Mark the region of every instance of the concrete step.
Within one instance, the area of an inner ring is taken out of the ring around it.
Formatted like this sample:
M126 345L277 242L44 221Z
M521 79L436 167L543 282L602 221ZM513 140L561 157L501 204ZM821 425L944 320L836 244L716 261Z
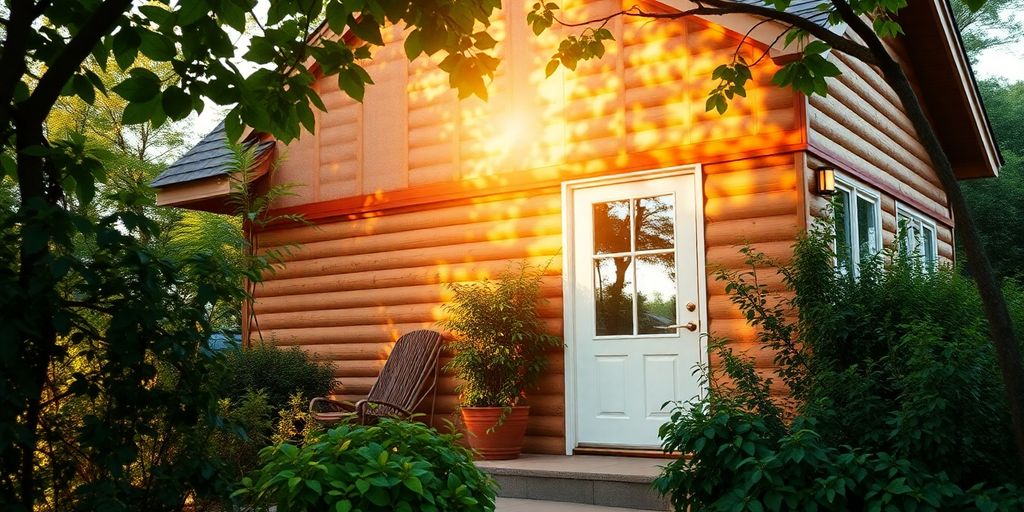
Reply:
M667 461L663 459L585 455L559 456L525 454L518 459L509 461L479 461L476 465L494 477L500 487L498 495L503 498L508 498L640 510L669 510L668 502L651 488L651 484Z
M637 509L632 509L616 507L606 507L602 506L563 502L498 497L495 512L637 512Z

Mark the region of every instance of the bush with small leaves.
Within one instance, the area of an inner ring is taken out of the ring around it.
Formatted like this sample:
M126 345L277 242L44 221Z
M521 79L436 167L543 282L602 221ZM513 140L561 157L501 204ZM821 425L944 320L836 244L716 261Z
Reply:
M330 364L313 360L309 354L296 347L288 348L279 348L270 343L259 343L250 348L229 352L227 358L228 376L224 385L228 397L237 400L249 392L262 391L266 394L269 405L276 411L287 410L292 395L298 393L307 401L314 397L327 395L332 388L333 378L333 369Z
M733 353L726 340L713 340L710 348L718 354L716 367L701 369L708 393L676 408L660 432L665 451L691 455L670 463L656 482L657 490L669 496L676 510L1023 510L1024 498L1017 479L1021 472L1011 451L1008 409L996 370L996 360L976 291L969 281L951 268L928 269L911 255L890 250L861 265L858 277L836 268L830 222L815 225L798 243L791 265L779 265L750 247L742 250L750 271L719 271L732 301L756 330L757 342L775 355L776 375L792 393L785 404L770 393L772 379L755 370L753 359ZM758 277L777 267L790 294L775 295ZM1012 284L1005 287L1015 321L1024 318L1024 294Z
M471 452L458 443L459 435L441 433L420 423L383 419L375 426L366 426L344 423L301 447L286 443L265 448L261 453L262 467L242 481L242 487L233 494L251 506L276 506L279 512L328 511L336 512L359 511L452 511L489 511L495 508L495 483L473 464Z

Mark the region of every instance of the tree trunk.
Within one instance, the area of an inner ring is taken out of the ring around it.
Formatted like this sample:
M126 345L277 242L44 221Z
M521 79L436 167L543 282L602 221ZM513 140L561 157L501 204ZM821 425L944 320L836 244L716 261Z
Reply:
M22 123L16 116L16 131L18 158L17 165L22 233L45 233L41 247L31 247L25 235L20 238L19 285L23 293L23 325L21 329L21 343L18 349L18 360L29 374L28 386L19 390L19 411L23 416L22 425L26 437L15 442L19 446L8 456L21 458L17 473L19 500L26 510L33 510L35 496L34 459L41 400L50 358L56 344L56 330L53 323L53 299L56 292L49 264L51 256L49 231L54 228L44 219L50 218L42 209L56 206L47 189L48 185L43 158L29 154L28 148L46 146L41 124Z
M900 99L934 165L935 169L945 191L954 216L955 226L962 241L967 255L967 266L977 284L1004 384L1010 412L1017 455L1021 468L1024 469L1024 366L1005 299L993 272L978 231L968 208L952 166L906 75L899 64L885 54L879 57L881 71Z

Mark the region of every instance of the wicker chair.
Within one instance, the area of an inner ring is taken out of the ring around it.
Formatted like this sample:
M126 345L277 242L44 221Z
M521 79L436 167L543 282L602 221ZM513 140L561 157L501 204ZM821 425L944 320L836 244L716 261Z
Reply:
M347 418L354 418L361 424L372 424L382 417L410 418L427 397L431 397L430 421L432 422L436 397L439 355L442 347L442 338L439 333L427 330L417 330L401 336L396 342L390 355L386 361L375 384L371 388L366 398L354 404L332 400L325 397L314 398L309 404L309 411L313 418L328 425L337 423Z

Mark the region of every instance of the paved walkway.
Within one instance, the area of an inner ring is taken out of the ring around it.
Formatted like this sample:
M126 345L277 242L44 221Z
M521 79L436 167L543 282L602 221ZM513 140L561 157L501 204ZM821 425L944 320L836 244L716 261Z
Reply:
M645 512L641 510L599 506L575 503L532 500L526 499L504 498L499 497L497 500L496 512Z

